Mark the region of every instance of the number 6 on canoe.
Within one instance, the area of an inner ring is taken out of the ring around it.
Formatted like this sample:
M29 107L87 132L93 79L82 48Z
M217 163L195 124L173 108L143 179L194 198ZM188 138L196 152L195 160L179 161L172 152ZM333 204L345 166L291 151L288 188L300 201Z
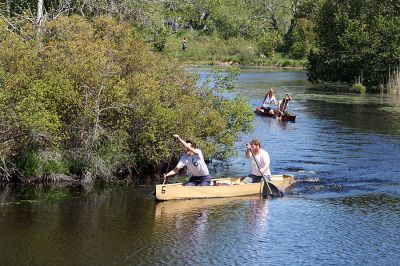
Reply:
M261 174L264 181L264 186L266 186L268 194L269 195L265 195L264 191L266 190L264 188L263 191L263 197L269 197L267 196L274 197L281 197L283 196L283 192L279 190L276 186L266 180L266 179L263 173L262 173L257 161L254 155L252 148L250 148L250 153L251 153L253 158L260 173Z

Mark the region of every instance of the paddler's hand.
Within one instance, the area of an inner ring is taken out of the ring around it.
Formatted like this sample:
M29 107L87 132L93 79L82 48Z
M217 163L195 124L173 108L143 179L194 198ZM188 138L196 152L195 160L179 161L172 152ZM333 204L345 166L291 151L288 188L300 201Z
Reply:
M247 143L246 146L247 149L251 149L251 144L249 143Z

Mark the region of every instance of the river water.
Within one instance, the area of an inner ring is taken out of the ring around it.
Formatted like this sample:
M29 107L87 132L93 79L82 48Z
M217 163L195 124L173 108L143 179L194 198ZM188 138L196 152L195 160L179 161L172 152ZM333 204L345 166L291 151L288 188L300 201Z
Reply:
M282 122L266 117L254 117L254 132L240 137L236 145L238 155L223 166L210 165L214 176L243 176L249 171L244 155L245 142L257 137L271 156L271 173L286 173L295 175L297 183L280 199L266 200L256 196L242 198L195 200L156 203L151 195L152 187L143 185L139 187L97 184L90 187L65 187L43 186L32 188L0 186L0 265L295 265L398 265L400 260L400 99L383 95L318 94L307 90L306 72L297 71L273 71L249 69L243 71L238 81L238 91L255 107L259 105L267 89L273 87L280 98L286 91L292 95L291 109L297 116L296 122ZM195 69L202 74L209 69Z

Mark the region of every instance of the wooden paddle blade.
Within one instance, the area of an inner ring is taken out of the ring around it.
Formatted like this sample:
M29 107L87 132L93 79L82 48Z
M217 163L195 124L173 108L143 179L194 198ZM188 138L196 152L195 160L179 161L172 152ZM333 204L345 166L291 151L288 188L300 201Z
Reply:
M263 193L262 194L264 198L269 197L283 197L283 192L278 189L275 185L270 182L266 182L268 183L264 183L263 189Z

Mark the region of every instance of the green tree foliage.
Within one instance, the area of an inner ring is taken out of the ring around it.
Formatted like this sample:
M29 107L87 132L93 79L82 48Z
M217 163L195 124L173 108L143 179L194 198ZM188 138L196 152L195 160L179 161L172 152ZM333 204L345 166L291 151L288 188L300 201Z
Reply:
M339 81L351 84L361 77L363 84L370 88L386 83L389 76L389 71L400 64L400 7L398 1L385 0L381 1L375 0L338 0L336 1L327 1L323 6L316 30L318 37L317 42L318 50L309 55L309 77L312 82L327 81Z
M135 37L128 25L106 17L96 17L90 22L79 16L61 17L44 24L39 40L27 24L19 35L6 31L6 24L2 24L3 38L0 43L0 133L0 158L3 163L0 169L0 175L14 170L14 175L23 175L27 178L48 176L54 174L68 174L89 179L94 177L113 178L118 172L135 170L141 173L146 170L157 171L169 156L173 132L197 141L208 157L223 159L231 154L233 144L239 132L248 130L252 117L251 107L241 98L231 93L226 94L231 88L231 77L235 77L235 72L221 73L214 77L221 77L221 82L213 82L203 87L196 86L196 79L172 61L166 61L159 55L152 52L149 46Z
M290 53L293 58L297 59L301 59L306 58L315 47L315 24L313 21L305 19L299 19L295 28L292 33L292 45L290 48Z
M309 54L316 46L316 40L315 28L316 22L320 12L322 6L325 0L304 0L300 1L297 1L296 9L293 13L293 15L290 26L287 32L284 36L284 43L280 50L294 58L298 59L302 58L306 58Z
M120 22L128 22L132 28L142 39L152 44L154 50L162 52L170 35L179 35L179 39L190 31L200 35L211 36L210 40L220 39L220 42L237 39L242 39L253 42L251 46L264 44L268 45L260 50L268 50L270 42L265 41L266 36L279 36L280 39L284 39L286 49L282 49L283 44L273 49L282 52L289 53L290 47L298 40L290 37L297 23L298 18L310 11L307 15L312 17L310 8L314 8L316 2L323 1L298 0L169 0L63 0L45 0L43 4L41 21L51 21L62 15L80 15L90 19L101 15L115 18ZM21 25L21 21L36 21L38 13L38 0L26 0L24 1L8 1L0 6L0 11L6 15L10 27L15 33L19 32ZM294 48L298 55L298 50L307 50L310 43L308 40Z
M258 42L258 50L259 52L267 57L273 57L278 47L283 44L283 40L281 35L277 33L271 33L263 36Z

